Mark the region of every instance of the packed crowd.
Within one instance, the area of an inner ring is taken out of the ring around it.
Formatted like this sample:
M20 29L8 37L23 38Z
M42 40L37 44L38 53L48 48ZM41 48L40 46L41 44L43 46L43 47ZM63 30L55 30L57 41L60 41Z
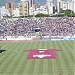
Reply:
M35 28L40 28L41 31L43 35L58 36L56 35L62 36L71 35L75 34L75 18L71 17L60 17L58 18L26 18L22 19L20 18L17 20L10 20L6 19L0 20L0 35L5 36L19 36L32 35L36 33L35 30Z

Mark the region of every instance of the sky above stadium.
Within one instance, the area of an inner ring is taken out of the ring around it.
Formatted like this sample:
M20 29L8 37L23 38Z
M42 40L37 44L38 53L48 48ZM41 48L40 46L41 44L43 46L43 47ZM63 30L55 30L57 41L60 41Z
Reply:
M17 3L21 0L0 0L0 6L5 5L6 2L10 2ZM35 3L42 5L46 3L46 0L35 0ZM70 0L65 0L68 1L72 1Z

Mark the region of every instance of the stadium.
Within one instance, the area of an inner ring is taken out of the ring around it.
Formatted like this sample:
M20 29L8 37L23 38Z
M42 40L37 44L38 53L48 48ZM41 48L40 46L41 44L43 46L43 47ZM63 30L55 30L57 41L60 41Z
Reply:
M67 17L59 17L53 18L49 17L45 18L40 17L38 18L22 18L12 19L10 18L6 19L1 19L0 22L0 75L74 75L74 50L75 40L75 17L69 17L65 16Z

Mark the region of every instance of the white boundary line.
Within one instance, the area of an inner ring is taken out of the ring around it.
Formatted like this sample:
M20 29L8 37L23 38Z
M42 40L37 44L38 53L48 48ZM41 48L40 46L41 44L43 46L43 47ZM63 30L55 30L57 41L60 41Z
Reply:
M40 50L48 50L46 49L37 49Z

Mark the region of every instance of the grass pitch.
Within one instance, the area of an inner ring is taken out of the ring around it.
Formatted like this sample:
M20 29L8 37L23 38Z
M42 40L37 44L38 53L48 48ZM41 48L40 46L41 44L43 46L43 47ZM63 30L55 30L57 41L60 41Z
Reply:
M75 50L74 45L75 47L75 41L51 41L53 42L49 41L44 41L46 42L3 42L1 43L2 49L6 49L6 51L5 52L0 54L0 75L74 75L74 54ZM32 59L33 60L28 60L27 57L28 56L28 52L24 52L24 50L37 49L50 49L48 48L53 49L51 48L56 49L62 50L61 52L57 52L57 58L55 59L41 59L43 60L39 59L34 60Z

